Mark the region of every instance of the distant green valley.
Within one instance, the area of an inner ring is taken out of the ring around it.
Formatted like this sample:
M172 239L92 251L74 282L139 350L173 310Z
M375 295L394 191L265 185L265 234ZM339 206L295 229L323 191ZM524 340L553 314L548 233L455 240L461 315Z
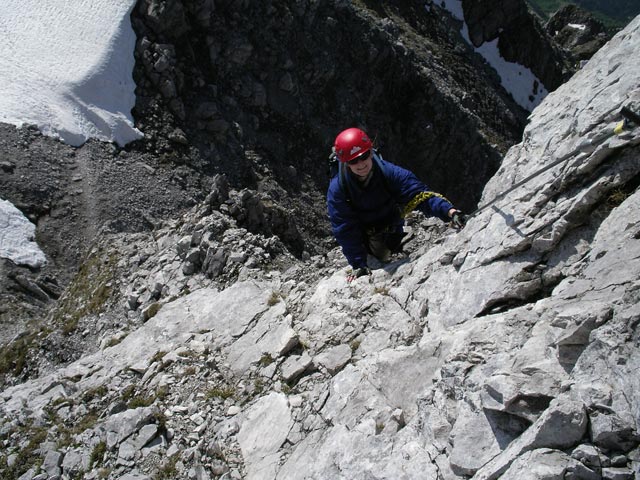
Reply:
M640 0L576 0L569 2L561 0L527 0L527 2L535 12L545 20L564 5L571 3L577 5L586 10L591 12L610 29L617 30L625 26L640 13Z

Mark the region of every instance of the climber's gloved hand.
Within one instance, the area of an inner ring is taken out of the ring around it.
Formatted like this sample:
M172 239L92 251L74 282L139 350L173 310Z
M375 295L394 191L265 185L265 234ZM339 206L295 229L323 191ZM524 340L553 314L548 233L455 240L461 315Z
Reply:
M347 274L347 282L350 283L357 278L361 277L365 275L369 275L371 274L371 270L369 268L365 267L361 267Z
M467 216L462 213L461 211L457 210L452 215L451 223L454 228L459 230L463 229L466 225L467 220Z

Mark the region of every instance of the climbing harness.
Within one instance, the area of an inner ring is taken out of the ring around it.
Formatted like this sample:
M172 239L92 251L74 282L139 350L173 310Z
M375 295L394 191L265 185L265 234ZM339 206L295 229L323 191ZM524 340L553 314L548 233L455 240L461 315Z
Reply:
M595 148L609 138L615 135L619 135L629 128L629 123L632 123L640 127L640 116L626 107L623 107L619 113L623 116L623 120L616 124L615 128L601 135L585 141L573 150L518 182L503 192L498 194L491 200L468 215L468 219L485 210L510 193L534 178L580 153L584 153L595 150Z

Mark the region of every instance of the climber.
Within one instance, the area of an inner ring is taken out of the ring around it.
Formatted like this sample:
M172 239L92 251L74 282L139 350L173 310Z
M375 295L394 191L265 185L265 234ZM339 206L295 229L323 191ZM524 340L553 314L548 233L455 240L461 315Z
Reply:
M327 195L327 206L333 233L352 269L347 278L348 282L370 273L367 264L367 253L371 254L383 263L389 261L392 253L402 252L404 216L416 207L427 216L436 216L445 221L450 221L455 228L463 228L466 221L465 215L441 195L430 191L412 172L383 160L373 147L373 143L365 132L357 128L350 128L341 132L335 139L333 153L338 161L338 170L331 180ZM404 206L404 211L400 211L399 205Z

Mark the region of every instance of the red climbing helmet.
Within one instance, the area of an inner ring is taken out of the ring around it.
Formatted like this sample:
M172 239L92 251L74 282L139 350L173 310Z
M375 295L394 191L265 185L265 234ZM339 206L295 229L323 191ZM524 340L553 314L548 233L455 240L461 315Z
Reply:
M348 162L352 160L356 157L365 153L372 149L373 145L372 142L366 133L360 129L356 128L350 128L341 132L336 138L334 144L334 150L337 157L340 162Z

